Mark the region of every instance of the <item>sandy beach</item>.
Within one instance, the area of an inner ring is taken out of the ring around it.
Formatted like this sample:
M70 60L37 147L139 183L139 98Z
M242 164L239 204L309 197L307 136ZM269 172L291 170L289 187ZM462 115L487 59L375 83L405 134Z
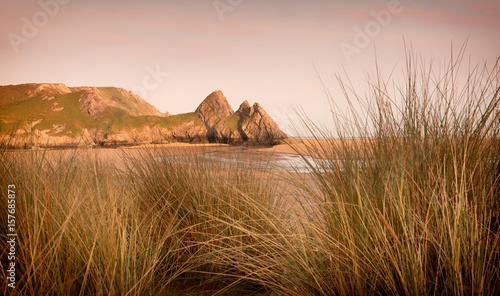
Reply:
M6 152L11 153L15 153L28 154L34 151L53 159L74 155L82 155L97 157L103 160L109 160L116 163L122 163L124 159L137 157L146 153L156 153L167 156L199 156L217 152L225 155L237 153L243 157L258 160L264 160L282 156L311 156L318 157L318 154L312 155L316 151L320 151L325 147L340 144L340 140L327 139L323 140L313 139L289 139L286 143L273 146L249 146L209 143L198 144L182 143L179 142L166 144L147 144L135 146L128 146L108 148L91 148L47 149L41 148L34 150L11 150ZM347 143L354 142L360 140L347 140Z

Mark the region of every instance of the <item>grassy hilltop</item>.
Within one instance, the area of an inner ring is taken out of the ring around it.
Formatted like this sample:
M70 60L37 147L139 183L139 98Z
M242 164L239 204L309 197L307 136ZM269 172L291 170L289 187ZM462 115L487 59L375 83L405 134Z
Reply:
M84 144L89 145L106 142L106 138L125 133L139 132L147 128L156 128L170 130L185 124L190 124L202 130L203 125L194 112L176 115L161 114L158 110L134 94L118 88L110 87L103 87L93 88L89 87L69 88L63 85L51 84L26 84L11 86L0 86L0 134L5 135L16 131L18 138L24 138L25 142L36 136L36 131L42 131L55 139L53 146L62 146ZM88 100L88 104L83 106L82 101ZM56 140L62 138L61 143ZM43 144L42 139L38 144ZM50 140L46 139L50 146Z
M33 146L48 147L109 146L180 142L199 143L208 142L267 145L274 144L287 137L259 104L245 106L245 113L232 110L222 92L216 90L203 101L195 112L173 115L160 113L157 109L133 93L120 88L110 87L68 87L63 84L23 84L21 85L0 86L0 145L11 147L21 147L28 148Z

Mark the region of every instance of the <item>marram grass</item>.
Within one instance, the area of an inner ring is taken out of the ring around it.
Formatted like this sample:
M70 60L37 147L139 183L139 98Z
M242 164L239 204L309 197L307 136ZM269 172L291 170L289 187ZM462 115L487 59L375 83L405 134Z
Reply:
M473 69L461 85L454 77L460 70L460 56L443 75L436 77L431 70L409 58L405 84L394 87L375 76L371 84L373 93L365 98L351 92L351 87L340 80L347 99L365 102L367 117L356 118L354 111L348 124L340 116L333 118L342 128L321 129L303 116L304 125L316 138L301 152L323 160L310 164L311 174L284 174L242 163L220 162L193 155L178 157L160 149L126 150L113 158L100 157L96 150L28 151L0 151L0 173L3 205L7 204L4 189L11 183L16 184L17 278L14 292L5 284L0 289L2 294L27 295L469 295L494 295L500 293L500 218L499 65ZM1 249L2 279L6 279L7 250ZM7 224L2 221L0 229L4 241ZM7 217L7 206L0 206L1 217Z

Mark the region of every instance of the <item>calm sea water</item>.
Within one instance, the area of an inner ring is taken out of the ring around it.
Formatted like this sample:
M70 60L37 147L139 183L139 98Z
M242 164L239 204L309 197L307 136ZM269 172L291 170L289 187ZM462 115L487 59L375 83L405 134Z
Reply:
M214 161L220 161L228 163L236 164L238 163L264 169L270 169L278 171L284 171L305 173L311 171L311 165L315 165L317 160L309 156L303 156L285 153L278 153L258 155L258 152L253 152L246 150L237 150L232 152L215 151L207 152L202 154L202 157Z
M271 170L281 172L309 173L314 170L319 171L325 171L328 166L336 161L313 158L310 156L304 156L287 153L265 153L252 149L236 149L229 151L210 151L201 153L198 156L208 161L218 162L232 166L242 165L243 166L259 170ZM172 156L159 157L158 160L173 160ZM175 161L186 161L186 157L176 156Z

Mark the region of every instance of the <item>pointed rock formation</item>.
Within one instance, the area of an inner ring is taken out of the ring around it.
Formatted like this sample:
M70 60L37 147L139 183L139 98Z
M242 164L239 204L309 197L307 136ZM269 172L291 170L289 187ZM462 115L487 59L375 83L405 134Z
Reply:
M112 146L178 142L201 143L206 142L257 145L274 145L287 137L259 104L251 105L245 100L235 113L221 91L215 91L205 98L195 112L167 116L132 92L117 87L68 87L63 84L45 84L0 85L0 147L12 147L16 148L43 147Z
M252 106L245 100L240 106L238 110L234 113L222 92L218 90L210 94L200 105L196 110L196 112L207 128L207 137L210 142L230 143L234 144L243 143L255 145L275 145L288 136L281 131L275 122L257 102Z
M251 108L251 106L247 100L246 100L242 103L241 103L236 113L242 114L244 116L248 116Z
M220 90L216 90L206 97L202 103L198 107L195 112L203 122L207 130L207 137L209 142L213 142L228 143L230 138L231 130L226 121L226 119L230 118L234 113L226 98Z
M216 90L207 96L198 107L195 112L199 114L202 118L202 120L212 123L218 121L222 118L232 115L234 112L228 102L222 91Z
M247 101L244 101L240 106L237 112L240 116L239 125L239 130L243 140L248 144L271 145L275 145L288 137L283 131L282 132L276 123L258 103L256 103L251 107Z

